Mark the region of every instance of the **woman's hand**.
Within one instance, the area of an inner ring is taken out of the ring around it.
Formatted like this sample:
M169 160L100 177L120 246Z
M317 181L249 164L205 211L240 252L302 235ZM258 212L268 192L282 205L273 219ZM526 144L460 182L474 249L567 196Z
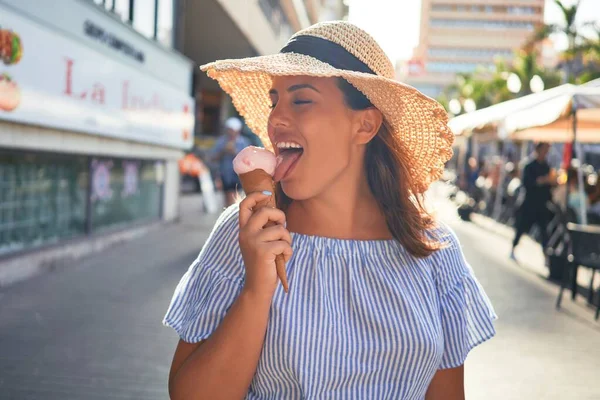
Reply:
M240 226L239 241L246 271L244 290L256 295L267 297L271 299L278 284L278 278L276 270L275 261L277 255L283 254L286 262L292 257L291 238L289 231L285 228L286 218L283 212L275 208L260 206L271 195L259 192L249 194L240 204L239 222Z

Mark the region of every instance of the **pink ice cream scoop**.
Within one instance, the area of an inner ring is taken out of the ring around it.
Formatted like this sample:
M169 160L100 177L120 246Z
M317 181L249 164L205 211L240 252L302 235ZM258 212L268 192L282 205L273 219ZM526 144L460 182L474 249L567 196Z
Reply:
M237 175L239 175L247 173L257 169L262 169L271 176L274 174L277 163L277 159L274 153L262 148L253 146L249 146L244 149L237 155L233 161L233 167Z

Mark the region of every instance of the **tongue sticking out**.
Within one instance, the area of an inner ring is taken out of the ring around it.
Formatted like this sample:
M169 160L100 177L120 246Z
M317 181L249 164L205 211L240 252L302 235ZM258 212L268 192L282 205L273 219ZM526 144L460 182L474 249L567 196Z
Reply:
M302 150L284 150L278 158L278 164L276 168L273 176L276 183L282 180L287 176L291 169L301 156L302 156L303 152Z

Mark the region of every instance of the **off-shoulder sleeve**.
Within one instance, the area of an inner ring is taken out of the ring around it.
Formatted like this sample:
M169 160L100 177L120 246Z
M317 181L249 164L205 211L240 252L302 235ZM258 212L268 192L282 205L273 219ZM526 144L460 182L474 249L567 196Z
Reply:
M185 342L194 343L207 339L216 329L239 294L243 285L243 263L238 243L238 217L239 209L237 205L227 209L220 217L196 260L192 264L184 275L176 288L171 302L163 322L167 326L173 328Z
M472 269L466 261L456 234L448 226L444 226L438 232L440 238L446 243L446 247L435 253L433 257L440 302L440 312L444 342L444 353L439 369L444 369L458 367L464 363L468 354L473 348L491 338L496 334L493 322L497 317L493 307L486 293L476 278Z

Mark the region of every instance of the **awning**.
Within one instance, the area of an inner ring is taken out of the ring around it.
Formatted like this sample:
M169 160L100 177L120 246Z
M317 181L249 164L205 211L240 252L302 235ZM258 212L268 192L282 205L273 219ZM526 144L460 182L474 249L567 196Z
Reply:
M456 135L468 135L478 132L493 131L497 132L502 131L506 136L516 140L534 140L556 142L569 142L573 140L572 108L574 101L577 107L577 135L579 141L589 143L600 143L600 80L596 80L584 85L579 86L567 84L538 93L505 102L453 118L448 124Z
M450 120L449 125L455 135L469 135L475 132L495 129L506 120L507 117L522 110L527 109L541 103L568 93L575 85L567 84L538 93L503 102L483 109L461 115Z
M505 118L505 128L511 139L518 140L546 141L551 142L570 142L574 139L572 110L574 105L577 109L577 141L584 143L600 143L600 87L588 86L571 86L565 92L544 100L535 105L514 113Z

